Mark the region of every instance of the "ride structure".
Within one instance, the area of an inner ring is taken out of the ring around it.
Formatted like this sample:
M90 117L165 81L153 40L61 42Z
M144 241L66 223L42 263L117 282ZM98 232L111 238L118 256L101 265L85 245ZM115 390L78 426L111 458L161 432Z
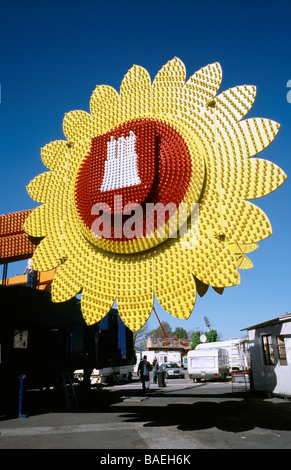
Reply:
M166 311L181 319L188 319L195 305L197 293L202 296L210 286L220 295L225 288L240 284L239 270L252 268L252 263L247 255L258 248L258 242L272 234L272 227L265 213L251 201L277 189L287 177L277 165L257 156L275 139L280 125L267 118L244 118L254 104L257 89L250 85L237 86L218 94L222 79L222 70L217 62L200 69L187 80L184 63L176 57L162 67L152 82L145 68L135 65L123 77L119 93L110 86L96 86L90 100L90 113L81 110L69 111L62 122L65 139L51 142L41 150L42 161L49 170L35 177L27 187L29 195L40 205L29 214L24 225L26 233L41 240L33 255L33 267L41 273L58 267L51 287L52 301L65 302L82 290L81 305L82 315L88 325L98 322L105 316L116 300L119 314L126 326L133 331L139 330L151 315L155 298Z

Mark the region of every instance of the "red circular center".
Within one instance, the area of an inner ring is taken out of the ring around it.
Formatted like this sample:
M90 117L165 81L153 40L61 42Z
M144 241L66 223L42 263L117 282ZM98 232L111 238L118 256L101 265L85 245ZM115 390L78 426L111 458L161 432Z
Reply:
M134 238L142 237L148 235L148 230L156 230L161 224L166 222L182 201L189 186L192 168L190 152L187 145L181 135L170 124L152 119L137 119L125 123L102 135L92 138L90 151L84 159L78 172L75 187L75 201L78 213L85 226L94 233L93 226L98 227L98 235L116 241L127 241L130 237L123 228L131 222L134 226ZM154 209L157 203L168 206L164 220L160 221ZM154 226L146 227L152 210L154 214Z

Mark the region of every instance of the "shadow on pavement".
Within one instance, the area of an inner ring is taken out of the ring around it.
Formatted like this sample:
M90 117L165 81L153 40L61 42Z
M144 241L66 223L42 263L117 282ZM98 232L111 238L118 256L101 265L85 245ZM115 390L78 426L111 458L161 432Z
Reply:
M126 423L139 422L144 423L144 427L156 427L175 426L182 431L191 431L204 430L212 428L230 432L244 432L257 427L272 430L291 431L291 402L282 400L277 401L265 400L266 395L252 392L242 392L219 394L199 393L198 387L196 392L171 392L170 399L193 399L193 403L167 403L167 394L162 391L153 391L149 393L148 397L156 398L165 397L165 402L162 406L153 401L153 405L141 391L128 389L124 390L115 390L97 389L85 394L78 392L78 399L80 407L79 414L86 413L115 413ZM26 392L23 402L23 412L30 416L48 413L55 413L76 412L67 408L63 393L54 391ZM125 406L124 399L134 396L141 399L137 404L129 399ZM17 417L16 412L1 417L2 421Z
M150 427L177 426L181 431L203 430L215 427L221 430L231 432L241 432L250 430L258 427L266 429L291 431L291 403L285 403L276 404L263 401L263 399L248 399L240 401L226 401L218 403L209 401L201 401L191 404L170 404L165 407L140 407L137 409L131 409L127 408L126 412L121 415L127 422L145 422L144 427ZM205 394L202 398L205 400Z

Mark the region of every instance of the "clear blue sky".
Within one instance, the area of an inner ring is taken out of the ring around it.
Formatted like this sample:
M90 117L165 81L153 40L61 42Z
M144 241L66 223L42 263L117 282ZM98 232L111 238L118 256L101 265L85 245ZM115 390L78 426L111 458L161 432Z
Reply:
M97 84L112 85L118 92L123 76L133 64L144 66L153 78L166 62L176 56L184 62L188 77L201 67L216 61L220 62L224 73L221 91L233 86L247 84L257 86L257 99L248 117L265 117L280 122L281 128L274 142L260 155L279 165L290 176L281 188L256 202L267 214L273 227L273 236L260 243L259 249L250 255L255 268L241 272L241 286L226 289L222 296L212 292L197 301L190 319L186 321L176 319L165 312L155 303L160 319L169 322L173 329L180 325L186 329L205 328L203 317L207 315L211 323L226 339L242 335L240 329L291 311L290 201L291 151L291 104L287 100L287 82L291 77L291 1L237 1L154 0L94 1L88 0L12 1L1 0L0 61L1 102L0 107L0 214L32 208L37 205L26 193L26 184L45 169L40 158L40 148L51 141L63 139L62 122L65 113L78 108L89 112L89 99ZM25 266L23 262L10 264L7 275L21 274ZM156 328L158 324L154 313L150 320L150 327Z

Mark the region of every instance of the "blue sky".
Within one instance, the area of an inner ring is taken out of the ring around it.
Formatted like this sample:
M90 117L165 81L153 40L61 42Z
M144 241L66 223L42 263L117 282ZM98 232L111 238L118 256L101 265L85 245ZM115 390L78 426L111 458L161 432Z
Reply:
M188 77L201 67L216 61L220 62L223 72L221 91L233 86L247 84L257 86L257 100L247 117L266 117L278 122L282 125L275 141L260 155L279 165L290 177L291 173L291 104L287 100L287 83L291 76L291 34L290 21L291 5L289 1L234 1L156 0L138 1L42 0L1 1L0 62L1 102L0 107L0 214L32 208L38 206L26 193L26 184L45 169L40 158L40 148L54 140L63 139L62 122L65 113L78 108L89 112L89 101L96 84L112 85L117 91L125 74L134 63L148 69L152 79L166 62L176 56L184 62ZM259 249L249 255L255 268L241 272L241 286L226 289L222 297L213 291L198 299L190 319L186 321L178 320L165 312L155 303L160 319L169 322L173 328L182 325L185 329L206 328L202 317L206 316L225 339L242 335L241 329L291 311L290 204L291 200L290 179L274 193L255 202L270 218L274 235L259 244ZM21 274L25 266L24 262L10 264L7 275ZM159 325L153 313L149 322L151 329Z

